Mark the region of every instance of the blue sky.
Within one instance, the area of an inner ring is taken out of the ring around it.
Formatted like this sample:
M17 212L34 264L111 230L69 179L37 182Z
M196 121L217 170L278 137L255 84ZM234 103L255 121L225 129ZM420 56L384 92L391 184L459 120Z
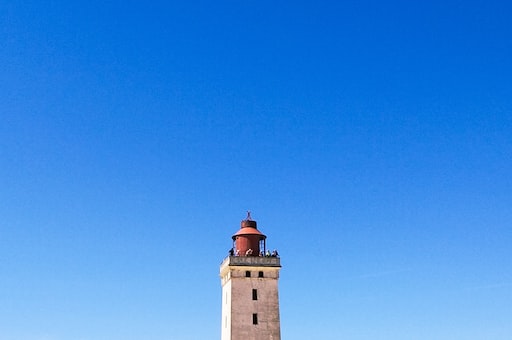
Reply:
M269 247L279 249L283 266L279 283L283 339L512 339L512 73L511 6L505 2L463 1L417 3L368 1L296 2L254 1L120 2L6 1L0 7L0 340L41 340L220 339L220 293L219 266L231 244L231 238L249 209L268 239Z

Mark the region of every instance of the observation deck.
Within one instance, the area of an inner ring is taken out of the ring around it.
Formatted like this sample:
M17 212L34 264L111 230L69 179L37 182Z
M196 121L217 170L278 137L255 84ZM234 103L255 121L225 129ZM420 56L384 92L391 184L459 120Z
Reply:
M272 267L281 267L280 262L280 258L275 256L229 256L224 259L221 265L222 267L227 265L232 266L251 266Z

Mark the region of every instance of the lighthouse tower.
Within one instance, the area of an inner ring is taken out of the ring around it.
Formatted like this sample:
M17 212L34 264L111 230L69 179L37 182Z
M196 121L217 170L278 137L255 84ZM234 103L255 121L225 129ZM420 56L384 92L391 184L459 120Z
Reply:
M222 322L221 340L280 340L280 326L278 292L278 282L280 266L280 259L276 251L270 252L266 247L266 236L258 230L256 221L252 220L249 211L247 218L241 221L241 228L232 236L233 246L229 256L223 261L220 267L220 273L222 288Z

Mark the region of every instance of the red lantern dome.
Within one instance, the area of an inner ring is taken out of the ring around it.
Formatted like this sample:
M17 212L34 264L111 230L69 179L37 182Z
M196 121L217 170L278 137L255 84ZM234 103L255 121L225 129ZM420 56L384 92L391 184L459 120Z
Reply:
M257 228L257 222L251 219L250 212L248 212L247 218L241 221L241 229L232 236L234 243L234 248L233 248L235 255L244 256L259 256L260 251L264 253L266 249L266 243L265 245L266 236L260 232Z

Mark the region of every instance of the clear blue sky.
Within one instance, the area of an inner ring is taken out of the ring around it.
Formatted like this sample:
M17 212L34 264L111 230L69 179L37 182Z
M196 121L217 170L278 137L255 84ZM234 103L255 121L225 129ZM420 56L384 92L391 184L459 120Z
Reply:
M512 41L511 6L504 1L430 1L420 4L409 1L219 1L146 2L138 1L3 1L0 5L0 340L220 340L220 282L217 271L248 209L282 259L280 294L283 340L388 339L512 339Z

